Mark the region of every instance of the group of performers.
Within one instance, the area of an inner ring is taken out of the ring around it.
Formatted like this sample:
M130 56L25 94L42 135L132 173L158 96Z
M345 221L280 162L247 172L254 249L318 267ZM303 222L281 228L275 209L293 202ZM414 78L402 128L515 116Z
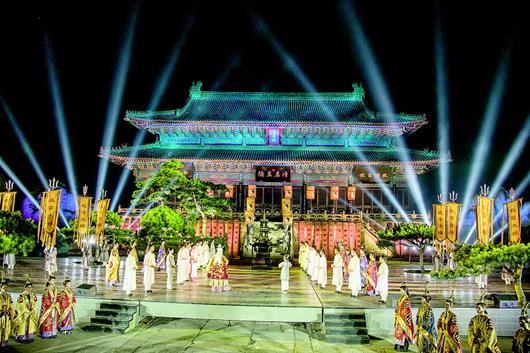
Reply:
M371 253L368 260L363 249L361 249L358 255L356 250L349 250L340 245L335 251L333 262L331 266L333 271L332 276L332 285L335 286L336 293L342 293L342 288L346 283L352 297L357 297L361 291L366 295L373 296L379 295L381 304L385 304L388 296L388 267L384 256L380 256L380 263L378 268L375 254ZM299 253L299 262L300 266L308 276L322 288L325 288L327 284L327 257L323 250L318 251L306 242L302 242Z
M22 343L29 343L34 340L34 336L37 330L42 339L48 339L55 338L59 332L68 336L74 328L75 324L75 311L76 299L75 294L71 286L71 281L66 274L63 282L64 288L59 291L55 285L55 275L51 274L48 278L45 289L42 296L40 315L38 313L38 307L37 297L33 291L32 284L27 276L24 290L19 296L17 301L13 306L13 302L7 291L8 287L7 281L2 277L0 284L0 341L2 349L6 347L10 336L14 336L15 340Z

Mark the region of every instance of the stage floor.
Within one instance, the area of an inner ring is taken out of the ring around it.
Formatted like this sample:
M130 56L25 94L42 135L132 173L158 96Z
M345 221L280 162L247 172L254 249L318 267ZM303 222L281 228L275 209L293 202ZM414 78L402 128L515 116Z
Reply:
M97 289L96 299L131 300L135 301L191 304L284 307L321 308L328 309L341 308L362 309L381 308L383 305L377 303L378 297L361 296L352 299L345 285L341 294L335 293L335 287L330 285L323 289L310 281L300 268L292 267L290 274L290 288L288 293L282 294L280 288L280 271L276 268L269 270L253 270L244 266L229 266L231 292L211 293L204 270L200 270L198 282L188 282L179 286L175 284L173 290L166 290L166 274L162 271L156 273L156 280L152 294L143 293L143 273L137 271L137 289L134 296L128 297L121 289L121 285L114 287L104 286L105 268L90 268L87 272L82 271L79 257L58 258L57 284L61 287L65 271L69 275L75 287L83 283L95 284ZM402 274L409 287L413 304L419 304L425 281L430 281L430 291L433 298L433 307L443 307L444 299L449 295L453 287L455 291L456 307L473 307L482 293L474 282L473 278L469 278L451 281L431 280L429 275L406 272L419 269L418 264L399 261L390 261L389 291L391 295L399 295ZM18 258L15 270L6 271L10 283L9 292L21 292L24 284L24 273L30 275L36 293L42 293L46 282L42 258ZM515 294L513 287L506 286L497 273L489 276L488 293ZM331 283L332 270L328 268L328 283ZM124 260L120 268L120 278L123 278ZM530 289L530 284L524 283L525 292Z

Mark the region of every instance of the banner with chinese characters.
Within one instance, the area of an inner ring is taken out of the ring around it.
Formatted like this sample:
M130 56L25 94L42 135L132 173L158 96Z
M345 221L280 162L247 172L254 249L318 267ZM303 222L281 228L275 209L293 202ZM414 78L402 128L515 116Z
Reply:
M232 197L233 199L234 191L234 186L232 185L226 185L227 191L225 193L225 198L231 199Z
M315 198L315 186L307 186L306 189L306 199L309 200L314 200Z
M493 207L494 199L483 196L477 196L477 204L475 207L476 212L476 216L477 240L482 244L488 244L493 235Z
M8 192L4 192L0 193L0 210L4 211L13 212L14 210L16 196L16 192L12 191Z
M104 233L106 218L110 202L110 199L100 199L98 202L97 210L96 227L95 231L96 239L95 239L97 244L100 245L103 243L104 237Z
M452 202L447 202L446 205L447 208L446 213L447 217L446 232L448 240L454 243L459 243L459 224L460 210L462 206L460 203Z
M256 182L291 182L291 172L290 167L286 166L255 166L255 178Z
M40 209L40 216L38 230L38 238L42 246L49 247L55 246L56 242L56 231L59 213L61 197L62 193L61 190L53 190L51 191L43 192L41 196Z
M505 204L507 208L508 217L509 237L509 244L521 243L521 225L520 208L522 204L522 198L514 200Z
M339 198L339 187L337 186L332 186L330 192L330 200L338 200Z
M78 246L81 247L84 240L89 236L90 232L91 219L90 218L90 212L92 201L92 197L84 196L78 196L77 215L77 226L76 230L77 236L76 238Z
M347 189L347 200L350 201L355 201L356 189L356 187L354 186L348 186Z
M444 241L446 238L446 204L433 204L434 225L435 227L435 239L438 241Z
M284 186L284 198L292 199L292 187L291 185L288 185Z
M255 198L256 196L256 185L248 185L248 193L247 197L250 198Z
M282 214L292 215L291 204L291 199L287 198L283 198L282 201Z

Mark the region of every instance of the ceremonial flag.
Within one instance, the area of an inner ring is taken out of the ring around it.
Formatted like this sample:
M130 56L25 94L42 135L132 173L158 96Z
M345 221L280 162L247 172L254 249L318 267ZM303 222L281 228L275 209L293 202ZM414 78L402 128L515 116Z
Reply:
M508 215L509 237L509 244L521 243L521 226L520 207L522 204L522 198L517 199L505 204L507 208Z
M95 231L96 239L96 244L102 244L104 235L104 231L106 219L107 214L110 202L110 199L100 199L98 202L97 210L96 227Z
M247 197L250 198L255 198L256 196L256 185L248 185L248 193Z
M254 223L254 211L247 211L249 210L245 211L245 225L252 224Z
M434 223L435 229L435 239L438 241L444 241L446 238L446 209L445 204L433 204Z
M254 212L255 208L255 198L248 197L246 201L246 210L250 212Z
M488 244L493 234L493 207L494 199L483 196L477 196L477 204L475 207L476 212L477 234L477 240L482 244Z
M81 247L82 241L89 235L91 222L90 216L90 212L92 200L92 197L84 196L78 196L77 219L77 226L76 230L77 236L76 238L78 246Z
M284 187L284 198L291 199L292 197L292 187L291 185L287 185L285 186Z
M12 191L7 191L9 192L4 192L0 193L0 210L4 211L13 212L14 210L16 196L16 192Z
M454 243L458 243L459 239L458 228L459 230L459 216L460 210L462 206L460 203L450 202L446 202L447 211L446 209L447 224L446 235L448 240Z
M315 186L307 186L306 189L306 199L309 200L314 200L315 198Z
M38 238L42 245L48 247L56 246L56 232L62 191L58 189L45 192L42 193L40 205L40 214L38 232Z
M283 198L282 201L282 213L285 215L290 215L292 214L291 209L291 199L287 198Z

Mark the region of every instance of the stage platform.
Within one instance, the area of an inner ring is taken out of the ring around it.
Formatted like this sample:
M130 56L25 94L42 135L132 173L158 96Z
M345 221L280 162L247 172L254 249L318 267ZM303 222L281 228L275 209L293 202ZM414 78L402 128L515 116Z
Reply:
M143 274L138 270L137 277L137 290L134 296L129 297L121 290L121 286L111 287L104 284L105 268L90 268L87 272L82 271L79 257L58 258L57 286L61 287L65 271L71 277L74 288L83 283L94 284L98 288L95 296L78 298L79 318L82 322L100 302L109 301L136 303L139 307L140 316L204 319L214 319L234 321L260 321L322 323L327 313L366 312L367 325L376 325L371 332L379 330L387 331L393 326L393 308L390 300L387 306L378 303L378 297L361 296L353 299L345 285L341 294L335 293L335 286L328 285L324 290L311 282L299 267L292 267L289 293L282 294L280 290L279 269L265 270L255 270L242 266L229 266L231 292L212 293L208 287L205 271L201 270L197 282L187 282L170 290L166 290L166 274L162 271L157 273L152 295L144 293L142 284ZM444 300L454 288L455 292L456 306L464 317L471 317L474 312L474 307L481 294L472 278L452 281L431 280L430 291L433 298L432 303L436 313L442 310ZM391 261L389 265L390 273L389 285L391 297L398 297L402 274L410 289L413 307L418 307L425 282L430 280L430 276L411 272L418 269L418 264L398 261ZM14 271L7 271L7 278L11 281L9 291L14 295L23 289L25 272L30 274L36 294L42 293L46 282L42 258L19 258ZM497 274L489 277L488 293L514 294L513 288L505 285ZM519 309L491 309L500 313L516 325ZM119 278L123 278L124 262L122 261ZM331 283L332 269L328 269L328 283ZM527 291L530 287L526 282L523 288Z

